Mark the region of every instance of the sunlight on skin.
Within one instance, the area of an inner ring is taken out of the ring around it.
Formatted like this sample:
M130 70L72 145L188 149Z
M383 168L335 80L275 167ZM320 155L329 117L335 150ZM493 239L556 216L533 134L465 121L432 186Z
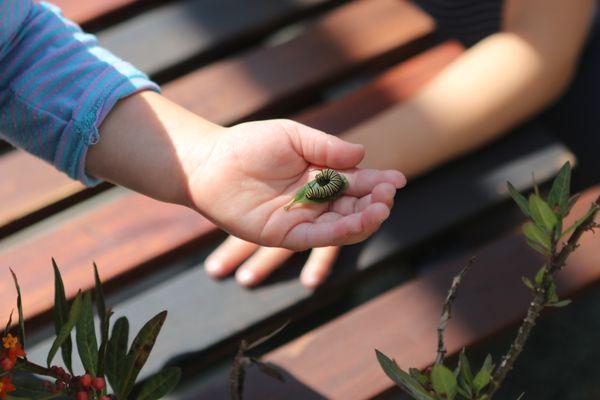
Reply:
M88 173L129 188L157 199L187 206L197 211L226 231L240 238L263 245L285 247L296 251L314 247L355 243L369 237L389 215L388 206L397 189L405 185L405 177L399 172L355 169L365 154L362 147L289 120L278 120L251 122L223 128L206 121L153 92L141 92L118 103L101 126L101 141L89 149L86 166ZM283 207L300 187L308 181L313 170L324 167L338 169L349 179L350 187L344 197L331 203L299 208L285 212Z

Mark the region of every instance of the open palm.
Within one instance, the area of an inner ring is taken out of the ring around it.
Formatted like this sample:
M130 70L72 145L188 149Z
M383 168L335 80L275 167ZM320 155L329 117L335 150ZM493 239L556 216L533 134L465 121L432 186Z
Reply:
M268 246L278 246L296 250L318 247L353 243L363 240L372 234L389 215L389 207L397 189L406 184L403 175L397 171L384 171L360 169L356 168L364 154L362 146L350 144L332 136L289 120L271 120L240 124L225 130L214 143L207 161L197 168L191 176L190 185L194 206L230 233L242 239ZM286 212L283 208L293 197L297 190L310 180L323 168L331 168L342 172L349 180L349 187L343 196L330 203L298 205Z

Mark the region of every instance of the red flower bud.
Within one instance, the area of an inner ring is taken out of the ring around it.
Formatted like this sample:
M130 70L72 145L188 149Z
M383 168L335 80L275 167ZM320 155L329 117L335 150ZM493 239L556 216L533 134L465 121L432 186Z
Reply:
M62 391L66 388L66 384L65 383L61 381L57 381L56 384L56 389L58 389L58 391Z
M104 389L105 385L105 381L104 378L100 377L94 378L91 384L93 388L97 390L101 390Z
M8 358L4 358L0 361L0 365L4 371L8 371L12 370L15 364L15 362Z
M92 378L90 374L86 374L80 377L80 381L81 385L85 388L89 388L92 382Z
M105 395L103 396L98 400L111 400L111 398L109 396Z
M77 391L76 398L78 400L88 400L89 398L89 396L87 392L83 391L79 391L78 393Z

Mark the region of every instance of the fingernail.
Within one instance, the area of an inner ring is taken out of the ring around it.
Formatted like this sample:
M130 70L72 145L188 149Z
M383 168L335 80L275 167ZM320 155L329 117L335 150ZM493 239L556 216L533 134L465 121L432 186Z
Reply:
M254 274L251 270L243 269L236 274L236 277L239 283L243 285L249 285L253 283L255 278Z
M302 277L302 281L304 284L306 286L310 288L314 288L319 285L320 282L317 276L315 275L307 275Z
M206 272L212 275L217 275L221 273L222 273L223 268L223 264L217 261L212 259L209 259L205 261L205 268Z

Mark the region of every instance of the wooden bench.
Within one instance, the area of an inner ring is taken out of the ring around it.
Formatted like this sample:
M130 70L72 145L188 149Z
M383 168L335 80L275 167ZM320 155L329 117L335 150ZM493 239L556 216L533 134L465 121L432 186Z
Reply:
M399 194L392 217L376 235L366 243L344 249L334 274L323 289L312 292L301 287L296 278L305 255L298 255L264 285L252 291L241 288L231 279L214 283L198 267L215 244L215 237L222 237L208 221L184 208L160 203L120 188L86 189L18 150L0 155L0 174L9 181L0 191L0 264L12 266L20 277L27 320L35 327L30 336L29 357L42 360L51 340L47 323L54 296L50 257L54 256L60 265L69 296L94 284L89 265L96 260L108 290L108 301L118 315L129 315L134 330L159 309L168 308L170 316L143 376L148 375L166 363L181 365L188 376L210 369L211 364L231 357L241 337L258 334L286 319L310 316L361 284L363 280L394 265L448 230L458 229L475 216L493 212L508 199L503 184L508 178L520 189L531 187L530 171L542 182L554 176L563 162L574 157L536 124L530 124L483 150L452 163L417 180ZM163 82L164 95L209 119L226 125L250 119L288 116L336 135L371 120L368 129L377 130L377 114L409 97L465 50L456 42L436 43L432 36L436 28L431 18L406 0L301 0L292 2L258 0L250 7L242 0L188 0L156 1L113 0L99 3L55 0L65 7L65 13L92 28L103 44ZM0 282L0 309L7 315L14 300L9 279ZM363 379L358 371L347 384L334 393L315 380L313 392L339 394ZM293 370L276 354L285 354L296 341L267 356L300 378L303 369ZM422 296L425 276L410 283ZM280 393L281 387L267 384L263 389ZM440 283L451 269L440 267ZM352 319L363 307L339 318ZM389 381L374 388L380 392L389 388ZM358 368L348 356L343 366ZM440 195L452 208L440 207ZM211 394L207 398L224 398L223 392ZM374 362L365 372L370 375L377 366ZM394 355L397 350L381 347ZM597 279L590 274L585 282ZM421 361L407 358L413 364Z

